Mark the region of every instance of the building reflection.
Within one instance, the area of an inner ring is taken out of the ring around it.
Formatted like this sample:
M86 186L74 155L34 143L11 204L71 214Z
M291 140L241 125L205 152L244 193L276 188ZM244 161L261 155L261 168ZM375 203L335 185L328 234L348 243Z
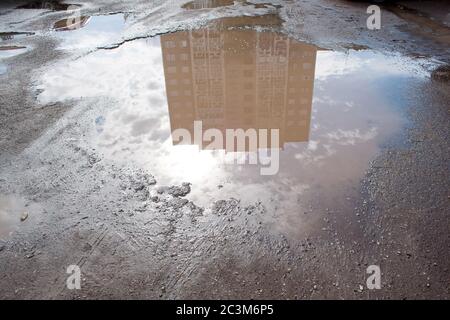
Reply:
M266 32L258 32L251 30L220 30L207 28L202 30L178 32L161 36L161 43L171 128L172 132L177 129L183 128L193 132L193 122L201 120L203 124L203 130L215 128L223 132L227 129L279 129L281 149L285 143L307 141L309 137L315 66L317 47L298 42L278 33Z
M80 16L78 17L74 17L57 21L54 25L54 29L57 31L71 31L75 30L80 29L86 26L90 19L90 17L88 16Z

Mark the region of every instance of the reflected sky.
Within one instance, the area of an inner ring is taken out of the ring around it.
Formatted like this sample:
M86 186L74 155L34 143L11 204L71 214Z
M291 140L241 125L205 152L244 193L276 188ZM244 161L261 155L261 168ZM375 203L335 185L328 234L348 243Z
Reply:
M29 50L25 47L21 46L13 46L15 45L9 46L1 46L0 44L0 75L1 75L7 72L8 68L5 63L2 62L2 60L8 58L16 56L21 54Z
M27 51L27 48L23 46L16 46L12 45L14 46L0 46L0 59L12 57L23 53Z
M120 36L125 27L125 18L124 14L112 14L110 15L102 15L89 17L85 16L78 17L74 15L74 16L55 22L54 26L54 30L57 31L56 36L63 40L59 47L62 49L88 49L98 47L112 43L120 39Z
M339 203L345 196L347 189L356 187L383 142L398 131L404 122L399 110L405 83L413 79L420 80L426 76L418 70L413 60L369 51L342 53L318 50L312 46L274 33L245 30L204 30L182 32L128 43L115 50L102 50L66 64L48 70L41 79L39 101L44 104L56 101L84 98L94 100L93 114L87 115L92 129L86 139L108 159L145 168L154 175L160 185L179 184L184 181L192 183L192 192L188 197L200 205L208 206L215 200L235 197L248 204L261 201L284 228L309 209L313 199L319 199L321 203ZM228 154L223 150L203 150L195 145L174 145L171 133L173 128L186 125L193 120L215 119L211 125L240 127L247 118L253 126L261 111L267 111L270 119L272 110L285 122L276 125L292 138L283 140L283 148L280 152L280 170L275 176L261 176L258 165L239 165L227 161ZM194 97L206 94L206 107L213 105L220 113L196 112L200 105ZM238 117L227 117L227 112L233 108ZM205 65L208 71L200 77L195 73L199 70L205 70ZM239 103L241 97L246 97L248 103ZM213 96L212 89L222 87ZM203 81L203 90L197 87ZM245 107L245 116L240 116ZM176 106L177 101L185 104Z

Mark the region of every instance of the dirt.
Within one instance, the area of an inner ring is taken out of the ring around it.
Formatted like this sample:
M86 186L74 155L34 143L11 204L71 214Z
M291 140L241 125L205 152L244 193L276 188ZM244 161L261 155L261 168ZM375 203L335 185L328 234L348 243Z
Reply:
M366 27L366 3L332 0L264 1L193 10L182 9L188 1L96 1L75 2L81 6L83 17L102 17L106 20L93 19L74 32L54 32L55 23L69 17L59 3L43 12L37 3L6 1L0 5L0 35L27 34L22 37L2 36L1 48L26 47L25 51L0 59L0 299L176 299L180 298L263 299L449 299L449 243L449 85L446 75L449 56L445 15L428 1L423 12L414 0L411 9L383 10L382 31L369 31ZM221 166L207 158L207 152L173 149L168 133L176 112L160 101L166 95L159 34L183 37L193 29L192 37L219 29L230 29L230 40L243 27L247 43L229 42L229 62L224 69L233 67L259 35L285 35L292 45L297 42L318 48L316 64L309 141L297 140L283 149L281 175L265 179L254 175L254 167ZM82 290L67 290L67 267L74 264L82 269ZM378 291L366 288L367 266L380 265L382 286ZM292 167L292 159L303 159ZM15 9L24 5L30 9Z

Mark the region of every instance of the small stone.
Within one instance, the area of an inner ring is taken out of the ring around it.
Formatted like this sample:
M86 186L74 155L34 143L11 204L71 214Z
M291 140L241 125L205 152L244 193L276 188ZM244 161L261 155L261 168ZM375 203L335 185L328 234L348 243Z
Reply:
M28 217L28 212L23 212L20 219L22 222L26 220Z

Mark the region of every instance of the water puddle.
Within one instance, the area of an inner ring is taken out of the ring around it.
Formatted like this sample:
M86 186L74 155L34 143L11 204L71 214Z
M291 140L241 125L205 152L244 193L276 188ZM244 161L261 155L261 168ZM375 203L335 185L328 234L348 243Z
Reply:
M186 3L182 7L182 8L190 10L195 10L199 9L212 8L222 7L229 6L233 6L235 1L233 0L197 0Z
M1 32L0 35L0 75L5 74L7 70L7 66L1 62L1 59L6 58L12 57L23 53L27 51L27 49L25 46L11 45L1 45L1 42L4 42L12 40L20 39L20 38L32 35L34 33L20 32Z
M7 58L21 54L28 50L27 49L27 48L23 46L18 46L13 45L9 46L0 46L0 59L3 58Z
M252 6L256 9L278 8L282 7L280 5L276 5L269 3L252 3L247 1L239 0L197 0L186 3L181 7L188 10L197 10L202 9L213 8L233 6L237 4L240 4L248 6Z
M55 22L54 26L54 30L59 31L71 31L75 30L80 29L86 26L90 19L90 17L86 16L82 16L78 18L73 18L63 19L56 22Z
M7 70L7 66L1 62L1 59L12 57L23 53L27 51L27 49L25 46L13 45L2 45L2 42L10 41L15 40L28 36L33 35L33 33L25 32L0 32L0 75L5 74Z
M74 17L57 21L54 25L54 30L59 31L57 34L63 41L61 45L62 49L73 49L94 48L113 43L120 40L120 35L122 31L125 28L126 18L123 14L109 14L111 15L106 15L87 17L89 16Z
M311 212L324 212L326 208L352 210L347 199L357 188L365 172L385 141L399 131L405 121L401 112L403 97L408 96L407 85L415 81L427 81L427 75L409 58L364 50L345 53L325 51L274 32L212 28L172 33L149 39L130 42L117 49L97 52L69 64L53 68L43 76L39 98L42 103L68 99L104 97L117 103L98 104L88 121L92 123L92 134L87 141L107 158L144 167L155 176L160 185L180 184L184 181L192 183L192 192L187 196L200 205L209 207L213 201L235 197L247 205L260 201L266 206L276 226L294 232L300 224L317 218ZM279 130L279 146L274 153L266 153L259 141L251 148L247 142L240 148L229 148L224 141L216 144L214 150L205 148L213 139L202 138L202 133L214 127L217 137L227 129ZM192 144L181 144L178 128L190 134ZM261 169L273 165L275 172L271 175L263 175ZM202 129L198 130L193 121L202 121ZM257 164L250 164L250 159L257 159Z
M17 229L23 225L29 224L34 219L33 215L40 210L37 205L33 204L29 204L22 198L15 195L0 195L0 239L4 240L12 235Z
M246 27L254 27L258 26L263 27L274 27L281 26L284 21L278 14L263 14L265 15L251 16L247 16L229 17L217 19L212 21L210 25L217 29L241 28Z
M71 8L80 7L82 7L79 5L66 3L62 1L58 1L54 0L56 1L34 1L20 6L16 8L19 9L30 9L41 10L60 11L65 11Z
M34 33L28 32L0 32L0 37L1 41L5 41L16 40L35 34Z

